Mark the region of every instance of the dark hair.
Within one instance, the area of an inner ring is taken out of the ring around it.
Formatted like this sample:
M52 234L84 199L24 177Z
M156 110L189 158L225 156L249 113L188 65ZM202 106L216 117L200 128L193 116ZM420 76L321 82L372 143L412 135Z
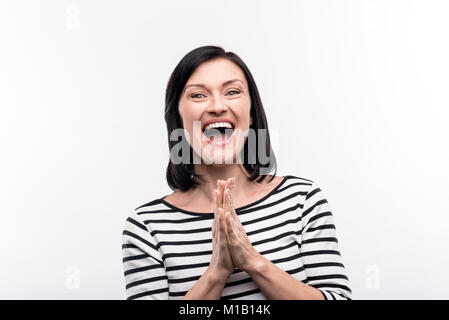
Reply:
M277 169L276 160L274 153L271 147L267 121L265 113L257 87L251 73L246 65L239 56L232 52L226 52L223 48L216 46L202 46L191 51L184 56L172 72L167 85L165 99L165 119L167 127L169 150L171 150L179 141L170 141L170 135L173 130L184 127L179 113L178 104L183 90L186 83L197 67L203 62L217 58L225 58L237 64L243 72L247 80L251 101L250 115L253 119L251 127L257 132L257 129L266 129L266 143L265 150L269 151L268 157L270 158L267 164L261 164L257 155L259 144L259 138L258 134L255 135L257 149L246 154L248 141L247 139L241 151L244 153L242 165L249 174L248 180L252 181L258 178L257 182L262 181L267 175L260 175L260 169L265 168L266 172L275 171L269 182L275 177ZM201 175L194 173L193 151L190 145L190 161L187 165L186 163L174 164L170 159L169 161L166 173L166 177L169 187L173 190L178 189L184 191L188 191L191 187L200 184L193 178L198 177L201 181ZM248 159L251 159L251 164L248 163ZM186 141L184 136L182 141Z

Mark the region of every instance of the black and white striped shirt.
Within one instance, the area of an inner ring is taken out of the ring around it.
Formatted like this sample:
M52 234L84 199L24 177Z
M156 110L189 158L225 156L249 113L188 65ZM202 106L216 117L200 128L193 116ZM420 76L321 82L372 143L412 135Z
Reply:
M313 181L291 175L284 177L280 184L264 197L252 203L235 209L252 244L257 251L281 269L302 282L320 290L327 299L351 299L352 293L339 250L334 221L329 205L322 190ZM209 266L212 252L211 226L214 217L214 213L198 213L184 210L176 207L163 200L164 197L150 202L135 209L126 220L123 232L123 262L127 299L182 299ZM236 269L227 282L222 292L221 299L267 299L245 271Z

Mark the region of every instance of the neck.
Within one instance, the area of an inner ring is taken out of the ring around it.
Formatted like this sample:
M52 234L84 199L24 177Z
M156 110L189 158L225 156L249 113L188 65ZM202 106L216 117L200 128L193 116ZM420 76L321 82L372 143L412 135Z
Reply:
M192 191L197 196L203 199L207 199L208 202L213 203L213 193L217 186L217 180L227 180L228 178L235 177L235 182L233 192L234 200L241 199L249 195L252 186L258 183L249 181L247 173L242 164L213 165L197 164L195 167L195 172L203 177L200 181L200 185L195 186Z

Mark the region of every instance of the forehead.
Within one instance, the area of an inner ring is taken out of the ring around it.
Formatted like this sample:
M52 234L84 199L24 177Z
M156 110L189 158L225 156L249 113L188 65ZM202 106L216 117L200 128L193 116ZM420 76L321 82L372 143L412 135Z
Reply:
M218 58L201 63L197 68L192 74L187 82L185 86L195 83L201 83L208 84L212 86L220 86L224 82L231 79L240 79L246 86L246 80L243 72L238 65L231 61L227 59L223 58Z

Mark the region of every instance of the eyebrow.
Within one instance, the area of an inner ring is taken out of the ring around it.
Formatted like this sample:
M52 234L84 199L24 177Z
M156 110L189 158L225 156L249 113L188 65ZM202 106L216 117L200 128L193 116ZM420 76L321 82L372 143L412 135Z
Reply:
M206 85L202 83L198 83L194 84L190 84L186 86L185 87L183 91L184 93L185 91L188 87L194 86L203 87L201 88L206 88ZM228 80L224 82L223 82L222 86L226 86L226 85L236 81L239 81L243 83L244 82L239 79L230 79L232 80Z

